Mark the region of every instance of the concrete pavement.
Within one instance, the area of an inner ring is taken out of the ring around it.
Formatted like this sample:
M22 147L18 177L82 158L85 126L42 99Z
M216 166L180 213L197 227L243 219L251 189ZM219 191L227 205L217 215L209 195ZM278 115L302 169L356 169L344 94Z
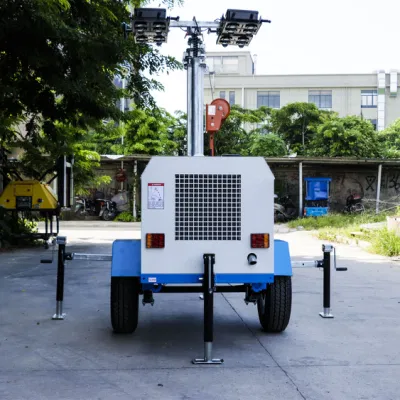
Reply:
M195 294L167 294L155 296L155 306L140 307L139 329L133 335L121 336L112 334L109 319L109 287L110 265L106 262L71 262L67 264L64 308L68 317L63 321L50 320L55 308L55 265L38 263L46 251L41 248L0 254L0 400L39 399L264 399L398 399L400 388L400 290L400 269L398 264L384 257L375 256L355 247L337 245L338 261L349 268L348 272L334 273L333 307L334 319L326 321L318 316L322 306L322 273L316 269L296 269L293 279L293 309L289 328L281 335L268 335L260 330L256 307L244 303L242 294L215 295L215 356L225 358L225 365L208 367L193 366L189 360L203 355L202 322L203 304ZM61 234L68 234L71 252L111 253L112 239L140 235L138 224L88 226L76 221L74 227L63 222ZM304 232L277 233L278 238L290 241L292 259L302 260L321 258L321 243Z

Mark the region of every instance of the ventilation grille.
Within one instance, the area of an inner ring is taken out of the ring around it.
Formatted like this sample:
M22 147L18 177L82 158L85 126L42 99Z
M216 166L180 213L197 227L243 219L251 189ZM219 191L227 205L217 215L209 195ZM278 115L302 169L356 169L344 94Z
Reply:
M177 174L175 177L175 240L182 240L186 241L191 240L221 240L236 241L241 240L241 175L201 174Z

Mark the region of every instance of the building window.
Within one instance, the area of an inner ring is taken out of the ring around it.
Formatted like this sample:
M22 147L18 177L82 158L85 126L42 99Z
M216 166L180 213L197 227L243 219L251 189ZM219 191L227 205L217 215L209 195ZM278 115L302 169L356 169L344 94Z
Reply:
M230 105L234 105L235 103L235 91L229 91L229 103Z
M266 106L272 108L280 108L280 92L278 91L261 91L257 92L257 108L258 108L262 106Z
M219 98L225 99L226 97L226 92L224 91L220 91Z
M370 121L374 128L374 130L377 130L377 119L372 119L368 120Z
M330 90L310 90L309 93L309 103L313 103L320 109L331 109L332 107L332 91Z
M375 108L377 107L377 103L378 97L377 90L362 90L361 93L361 107L364 108Z
M208 73L222 74L227 73L239 73L239 62L238 57L228 56L217 56L215 57L210 57L206 58L206 62L208 69Z

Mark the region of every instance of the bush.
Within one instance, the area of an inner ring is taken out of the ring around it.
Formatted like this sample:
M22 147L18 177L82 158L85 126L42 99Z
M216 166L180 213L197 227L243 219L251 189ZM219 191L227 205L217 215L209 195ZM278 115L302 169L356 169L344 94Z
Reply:
M396 233L385 228L381 230L373 232L368 238L371 243L370 250L374 253L382 255L391 257L392 256L396 256L400 255L400 237Z
M37 241L29 235L37 231L37 223L32 221L25 218L21 218L16 214L8 211L1 207L0 208L0 247L8 246L23 245L33 244ZM21 238L20 235L28 236Z
M113 220L115 221L124 222L138 222L138 219L135 218L132 213L128 211L125 211L116 216L117 217Z

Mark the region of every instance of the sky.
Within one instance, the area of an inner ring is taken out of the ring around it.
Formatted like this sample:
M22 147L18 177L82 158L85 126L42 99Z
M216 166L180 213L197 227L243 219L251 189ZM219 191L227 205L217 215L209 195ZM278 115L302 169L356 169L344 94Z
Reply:
M400 37L400 2L396 0L231 0L185 0L183 6L167 11L169 16L179 16L181 21L190 20L195 16L198 21L212 21L222 16L228 8L256 10L262 18L271 20L272 24L263 24L259 32L253 39L249 46L242 49L257 55L257 75L284 74L371 73L384 68L387 72L393 69L400 71L400 52L398 48ZM172 113L176 110L186 111L186 70L161 75L157 78L165 87L165 92L153 93L158 105ZM171 28L168 38L168 43L161 45L160 50L163 54L174 56L180 61L187 46L184 32L177 28ZM205 51L239 51L237 47L224 48L215 44L217 35L204 33ZM160 1L154 1L147 6L160 6Z

